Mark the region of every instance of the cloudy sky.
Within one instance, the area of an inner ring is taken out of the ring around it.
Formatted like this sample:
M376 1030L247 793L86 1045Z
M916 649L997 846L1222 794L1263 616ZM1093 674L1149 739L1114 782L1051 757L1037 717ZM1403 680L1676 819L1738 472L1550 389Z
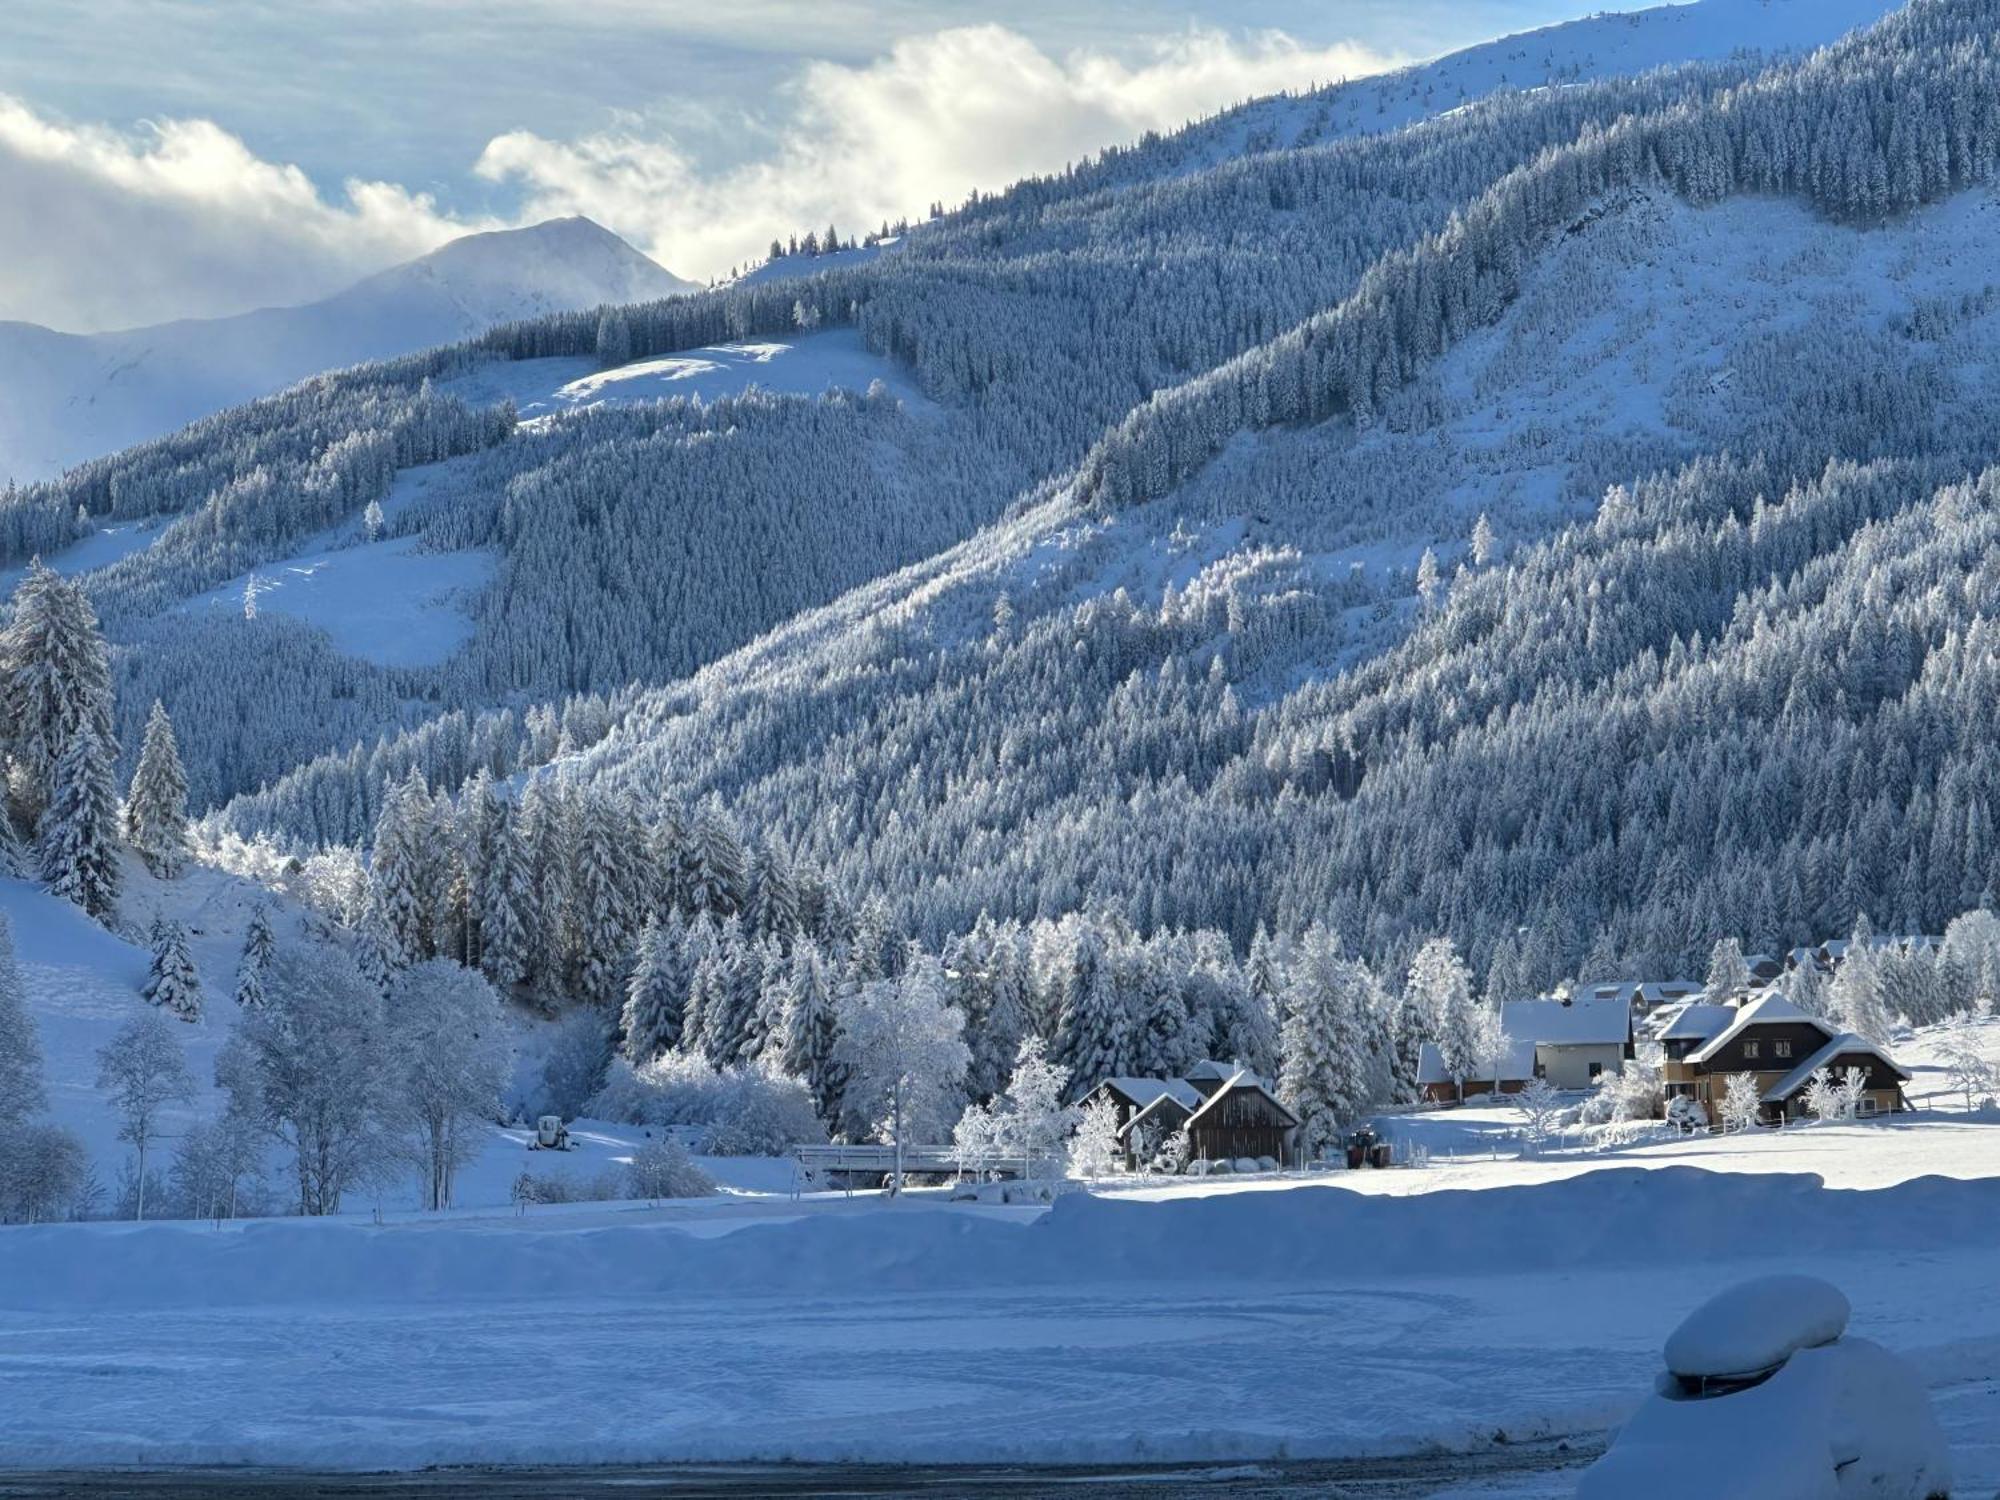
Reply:
M77 0L0 0L0 315L80 332L310 299L464 232L581 211L599 220L684 277L707 278L755 257L773 235L828 222L855 229L1012 180L1259 93L1357 75L1632 0L1015 0L1004 6L945 0Z

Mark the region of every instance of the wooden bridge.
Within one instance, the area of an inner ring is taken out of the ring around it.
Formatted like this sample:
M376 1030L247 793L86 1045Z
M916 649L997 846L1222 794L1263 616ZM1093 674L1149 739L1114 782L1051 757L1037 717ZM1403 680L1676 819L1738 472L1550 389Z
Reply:
M896 1169L897 1153L895 1146L872 1144L801 1145L792 1148L796 1174L801 1180L826 1182L840 1177L851 1185L856 1179L892 1177ZM902 1148L902 1170L906 1173L957 1175L962 1167L953 1147L932 1145L907 1145ZM1028 1175L1024 1159L1017 1158L985 1160L979 1164L985 1177L1021 1178ZM1045 1159L1037 1164L1047 1169L1051 1163Z

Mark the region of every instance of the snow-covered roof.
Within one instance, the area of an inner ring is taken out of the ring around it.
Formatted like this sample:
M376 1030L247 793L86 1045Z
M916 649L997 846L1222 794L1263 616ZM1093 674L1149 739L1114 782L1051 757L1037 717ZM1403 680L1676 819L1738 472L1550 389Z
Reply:
M1122 1094L1137 1107L1142 1109L1149 1106L1164 1095L1171 1095L1191 1110L1199 1106L1202 1097L1200 1091L1184 1080L1121 1076L1108 1078L1100 1081L1099 1088L1111 1088Z
M1172 1118L1175 1129L1185 1124L1195 1111L1171 1092L1162 1094L1132 1115L1118 1133L1121 1137L1139 1128L1143 1122L1150 1122Z
M1819 1068L1830 1065L1835 1058L1848 1053L1861 1053L1875 1058L1902 1080L1907 1081L1911 1075L1899 1066L1880 1049L1855 1033L1847 1032L1832 1036L1824 1045L1800 1063L1763 1096L1770 1101L1788 1098L1807 1083Z
M1510 1038L1509 1052L1502 1068L1501 1081L1524 1081L1534 1076L1535 1044L1532 1039ZM1424 1043L1420 1045L1417 1082L1420 1086L1451 1083L1455 1081L1446 1069L1442 1054L1434 1044ZM1467 1075L1467 1082L1491 1082L1484 1073L1474 1072Z
M1207 1059L1191 1067L1185 1075L1188 1080L1211 1080L1226 1083L1242 1070L1240 1065L1226 1063L1213 1059Z
M1215 1090L1213 1094L1197 1108L1187 1123L1190 1129L1238 1087L1252 1088L1265 1096L1293 1126L1298 1123L1297 1119L1255 1073L1247 1069L1241 1069Z
M1756 1025L1777 1022L1793 1022L1813 1025L1830 1037L1836 1033L1828 1023L1801 1010L1776 991L1769 991L1740 1007L1729 1025L1688 1056L1691 1063L1703 1063L1715 1056L1745 1030Z
M1546 1046L1623 1044L1630 1040L1630 1004L1622 1000L1575 1000L1541 999L1505 1002L1501 1008L1502 1026L1514 1041Z
M1656 1033L1659 1040L1703 1040L1714 1037L1729 1026L1739 1014L1738 1007L1689 1000L1666 1017Z

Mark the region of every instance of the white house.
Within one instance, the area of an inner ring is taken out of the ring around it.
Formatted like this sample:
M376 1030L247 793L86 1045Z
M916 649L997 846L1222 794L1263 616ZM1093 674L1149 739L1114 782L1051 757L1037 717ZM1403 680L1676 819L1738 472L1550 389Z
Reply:
M1549 998L1503 1003L1501 1024L1510 1038L1533 1045L1533 1073L1563 1090L1591 1088L1603 1074L1619 1072L1632 1052L1632 1008L1626 999L1586 1000Z

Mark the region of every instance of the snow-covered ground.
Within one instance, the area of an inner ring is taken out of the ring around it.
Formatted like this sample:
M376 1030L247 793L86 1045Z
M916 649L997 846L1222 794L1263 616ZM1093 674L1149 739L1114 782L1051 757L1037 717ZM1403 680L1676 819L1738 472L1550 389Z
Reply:
M1667 1331L1728 1280L1784 1268L1827 1276L1854 1301L1854 1330L1911 1356L1940 1395L1969 1494L2000 1480L1994 1457L2000 1306L1989 1294L1991 1237L2000 1220L2000 1183L1918 1183L1861 1197L1790 1177L1682 1173L1605 1173L1577 1182L1396 1201L1319 1188L1144 1204L1074 1195L1031 1224L931 1203L828 1202L715 1239L668 1210L427 1224L269 1223L228 1227L95 1225L19 1230L0 1236L0 1304L9 1308L0 1359L0 1460L10 1465L248 1461L363 1466L424 1463L769 1458L1164 1460L1395 1453L1596 1430L1623 1417L1645 1393Z
M594 358L568 357L489 363L447 385L467 401L487 404L511 398L525 425L565 412L601 405L628 405L682 396L707 401L741 394L753 387L776 394L820 395L837 388L864 394L877 379L913 409L932 405L904 369L869 350L856 330L840 328L789 337L713 345L605 369Z

